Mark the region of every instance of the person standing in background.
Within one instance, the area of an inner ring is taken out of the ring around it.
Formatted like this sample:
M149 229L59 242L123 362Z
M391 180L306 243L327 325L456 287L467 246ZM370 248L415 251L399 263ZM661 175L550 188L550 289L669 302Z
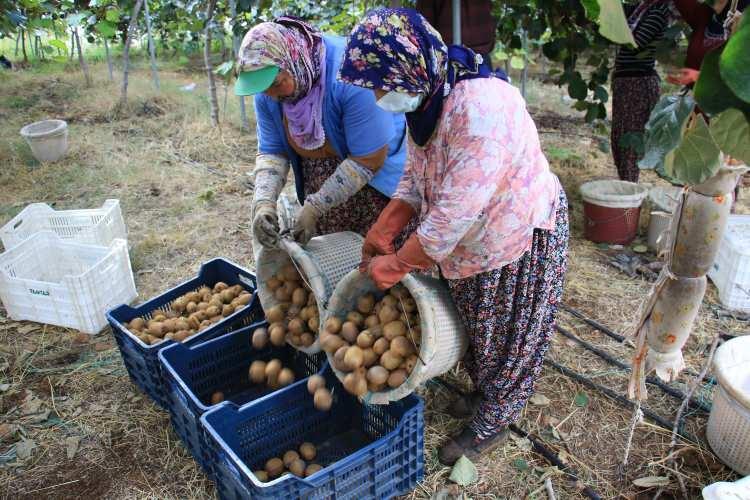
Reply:
M669 1L664 0L643 0L638 3L625 6L627 20L637 47L621 46L617 52L612 80L612 114L611 145L614 162L620 179L632 182L639 182L638 152L630 146L621 144L623 137L629 134L642 134L651 113L659 98L661 81L655 69L655 43L662 38L671 18Z
M484 1L465 0L460 2L461 6L461 45L469 48L483 56L484 62L491 66L490 54L495 47L497 23L492 14L491 4L490 0ZM452 23L453 13L451 0L417 0L416 9L440 34L447 46L453 44L453 32Z

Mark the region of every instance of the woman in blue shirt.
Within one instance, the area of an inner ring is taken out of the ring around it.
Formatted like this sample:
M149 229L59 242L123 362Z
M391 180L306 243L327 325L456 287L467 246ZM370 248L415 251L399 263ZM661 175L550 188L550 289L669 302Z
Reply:
M290 164L293 170L298 199L303 205L294 229L294 237L305 244L313 235L345 231L353 231L364 235L387 204L402 174L405 156L403 115L394 115L378 107L373 94L368 90L339 82L336 78L343 55L345 40L339 37L325 36L317 29L298 19L282 17L256 26L245 35L238 56L239 74L235 89L237 95L255 95L258 147L253 205L253 234L261 245L271 248L277 244L279 235L276 201L286 181Z

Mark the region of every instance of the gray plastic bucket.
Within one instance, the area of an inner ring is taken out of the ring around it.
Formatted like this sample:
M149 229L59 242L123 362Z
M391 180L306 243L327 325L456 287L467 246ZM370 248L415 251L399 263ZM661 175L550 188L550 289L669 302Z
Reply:
M62 120L53 119L36 122L25 126L19 131L30 146L33 156L40 162L54 162L62 158L66 153L68 149L68 130L67 123Z

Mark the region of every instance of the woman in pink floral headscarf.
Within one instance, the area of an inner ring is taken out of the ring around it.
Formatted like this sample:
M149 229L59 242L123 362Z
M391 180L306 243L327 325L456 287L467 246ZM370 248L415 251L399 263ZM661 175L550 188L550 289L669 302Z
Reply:
M403 115L393 115L377 107L371 92L337 81L336 76L343 57L344 38L324 35L316 28L298 19L283 17L256 25L245 35L238 54L239 77L234 90L239 95L254 95L258 138L252 224L254 241L265 247L272 247L278 244L279 230L276 203L291 166L302 210L297 218L293 234L303 244L316 234L350 231L364 234L388 202L402 174L405 156Z
M390 288L409 272L438 265L447 282L471 341L466 365L476 391L468 400L459 400L451 409L452 414L473 417L473 421L439 450L439 461L451 465L462 455L473 459L499 446L507 436L508 425L518 418L531 393L550 342L556 305L562 294L568 236L567 202L565 194L542 153L536 129L519 92L496 73L491 73L473 52L463 47L446 47L435 30L418 13L408 9L377 9L368 14L350 35L339 79L374 91L382 108L405 112L409 129L408 156L404 174L393 198L366 237L361 270L366 271L380 288ZM415 213L420 220L418 228L397 251L392 240Z

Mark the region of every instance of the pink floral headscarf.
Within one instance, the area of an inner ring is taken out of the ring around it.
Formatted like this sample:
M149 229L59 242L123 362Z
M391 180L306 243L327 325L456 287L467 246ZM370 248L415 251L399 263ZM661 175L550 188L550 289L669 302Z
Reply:
M238 65L241 71L257 70L269 66L275 66L290 73L295 82L295 92L290 96L279 99L289 125L289 131L295 143L304 149L313 150L322 147L325 142L325 134L322 122L322 104L325 93L326 68L325 61L325 48L321 31L299 19L282 17L270 22L259 23L244 36L238 55Z

